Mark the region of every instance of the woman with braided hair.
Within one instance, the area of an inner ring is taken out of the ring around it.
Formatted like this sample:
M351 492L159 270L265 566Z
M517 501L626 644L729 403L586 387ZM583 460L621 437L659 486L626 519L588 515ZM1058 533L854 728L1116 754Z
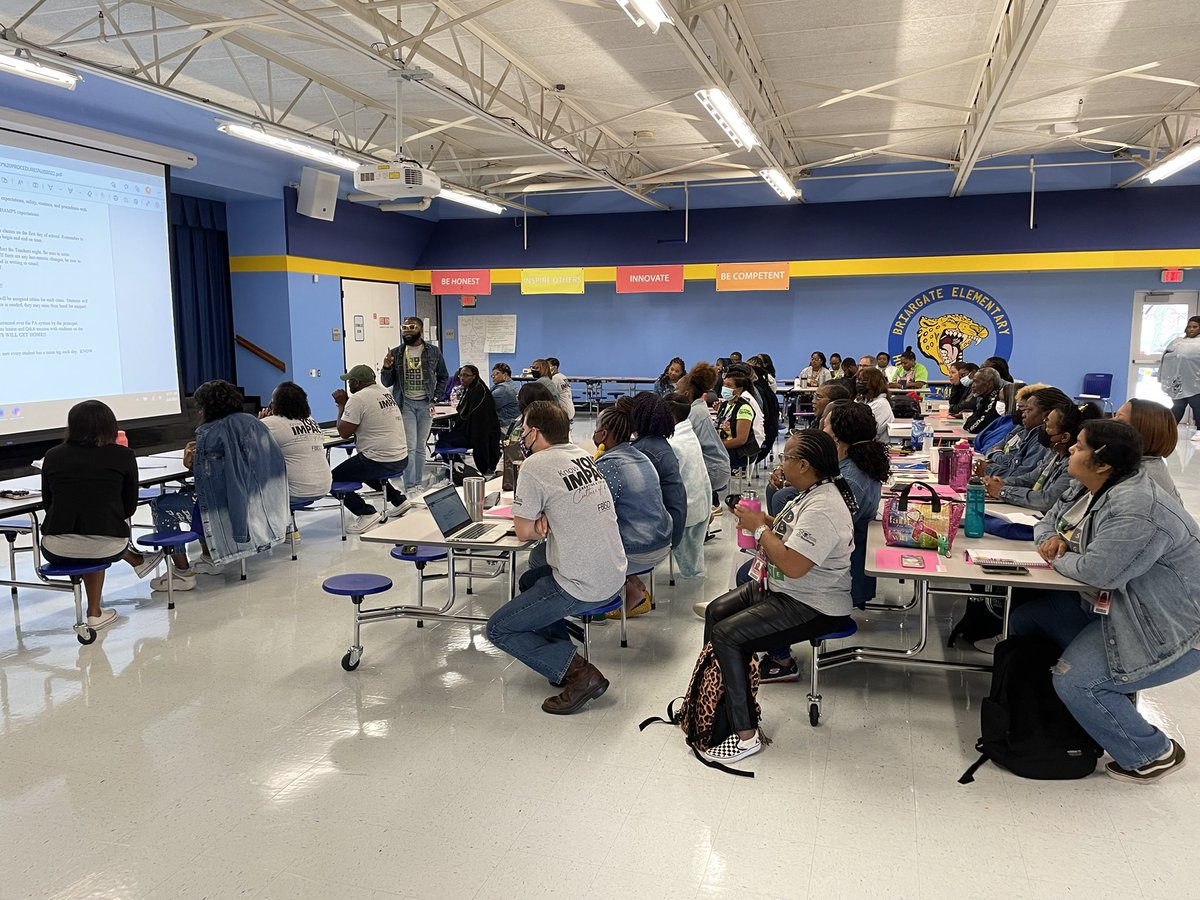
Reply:
M858 509L849 485L841 475L836 444L828 434L808 429L789 437L780 458L785 478L801 492L776 517L740 505L733 510L740 528L753 533L758 549L751 581L712 601L705 612L705 641L712 643L724 680L726 714L733 732L726 741L701 753L711 761L728 764L759 752L764 745L758 729L757 706L750 693L750 661L755 652L807 640L842 628L852 608L850 562L854 539L853 515Z

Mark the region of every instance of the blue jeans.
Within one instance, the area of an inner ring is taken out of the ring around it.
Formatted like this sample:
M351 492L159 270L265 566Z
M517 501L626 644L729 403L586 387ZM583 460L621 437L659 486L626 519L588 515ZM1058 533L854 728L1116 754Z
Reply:
M796 488L790 487L775 489L768 486L766 490L767 510L769 515L776 516L780 513L786 504L796 497L799 492Z
M486 627L487 637L493 644L556 684L562 681L576 653L576 648L570 637L565 618L600 604L580 601L561 588L554 579L549 565L528 569L520 579L521 593L499 609L490 617Z
M387 503L399 506L406 498L388 482L380 480L385 476L396 475L406 470L406 460L395 462L377 462L369 459L360 453L356 453L335 467L332 471L333 481L346 481L363 482L377 490L383 489ZM343 498L346 508L355 515L367 515L375 511L363 497L356 493L347 493Z
M418 486L423 482L426 457L426 449L432 425L428 400L414 401L405 399L401 407L402 420L404 424L409 465L405 472L404 481L407 490Z
M1051 671L1056 692L1079 723L1123 769L1139 768L1164 755L1170 748L1169 737L1143 718L1128 695L1178 680L1200 670L1200 650L1193 649L1172 663L1141 679L1125 681L1112 675L1108 665L1100 616L1084 609L1078 595L1070 592L1047 592L1047 596L1014 610L1010 619L1010 634L1042 635L1065 648L1059 661Z

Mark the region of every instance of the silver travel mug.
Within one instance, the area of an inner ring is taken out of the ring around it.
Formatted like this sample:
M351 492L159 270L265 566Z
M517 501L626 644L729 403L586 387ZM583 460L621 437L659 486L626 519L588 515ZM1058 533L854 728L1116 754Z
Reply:
M468 477L463 479L464 497L464 502L469 515L473 522L482 521L484 509L485 486L486 480L481 477Z

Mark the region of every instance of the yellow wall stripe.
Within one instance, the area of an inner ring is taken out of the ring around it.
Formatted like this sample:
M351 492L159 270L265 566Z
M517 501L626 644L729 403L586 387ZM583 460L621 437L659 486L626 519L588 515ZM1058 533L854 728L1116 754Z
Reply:
M789 262L791 278L936 274L964 274L990 272L1012 272L1153 269L1172 267L1200 267L1200 248L1188 249L1116 250L837 259L827 260L794 260ZM284 272L335 276L430 285L430 270L393 268L281 255L231 257L230 264L232 273L253 273ZM684 276L686 281L715 281L716 263L684 264ZM585 283L615 283L617 266L584 267ZM521 284L521 268L496 268L491 270L492 284Z

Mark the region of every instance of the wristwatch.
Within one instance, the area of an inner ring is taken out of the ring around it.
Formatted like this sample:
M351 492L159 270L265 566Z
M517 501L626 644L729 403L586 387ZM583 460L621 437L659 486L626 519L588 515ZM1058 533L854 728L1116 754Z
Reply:
M771 529L764 523L756 528L753 533L753 537L756 545L758 545L763 534Z

